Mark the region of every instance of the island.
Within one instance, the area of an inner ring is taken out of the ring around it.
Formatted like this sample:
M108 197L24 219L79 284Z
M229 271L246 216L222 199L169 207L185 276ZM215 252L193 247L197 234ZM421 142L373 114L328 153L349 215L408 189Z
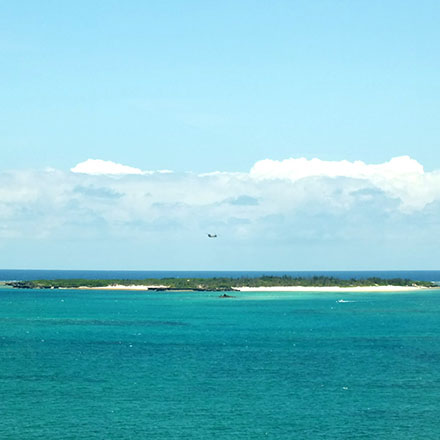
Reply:
M204 291L219 292L242 291L336 291L342 290L347 291L398 291L440 287L432 282L396 278L388 279L374 277L354 279L346 279L324 276L298 277L286 276L272 276L266 275L257 277L173 278L125 279L66 279L23 281L12 281L5 284L11 287L21 289L90 289L113 290L128 290L162 292L171 291Z

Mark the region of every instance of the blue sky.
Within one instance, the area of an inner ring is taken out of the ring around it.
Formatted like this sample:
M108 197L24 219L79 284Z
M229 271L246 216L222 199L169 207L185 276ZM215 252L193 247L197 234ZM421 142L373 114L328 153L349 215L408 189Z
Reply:
M434 1L241 1L237 2L191 1L92 1L60 2L42 1L0 1L0 122L0 253L0 267L178 269L282 269L437 268L438 205L437 172L440 168L439 90L440 3ZM69 170L89 159L104 160L137 168L143 175L96 173L96 164L77 174ZM284 162L291 157L322 160L318 173L311 163ZM205 242L205 232L219 230L221 240ZM264 167L264 177L255 172L257 163ZM384 163L385 172L367 167ZM355 161L364 161L366 169L354 166ZM407 157L402 162L389 162L398 157ZM308 170L299 180L301 167ZM408 166L404 174L395 171ZM174 173L154 172L166 169Z

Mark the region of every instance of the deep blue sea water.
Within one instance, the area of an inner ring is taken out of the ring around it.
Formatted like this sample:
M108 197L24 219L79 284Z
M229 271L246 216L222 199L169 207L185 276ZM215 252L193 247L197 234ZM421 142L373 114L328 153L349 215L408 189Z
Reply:
M374 439L389 440L439 439L440 353L440 290L410 293L259 293L237 293L237 298L221 299L214 293L149 293L113 291L15 290L2 287L0 291L0 438L13 440L112 439ZM339 298L354 302L338 303Z
M70 279L74 278L91 279L133 279L154 278L177 277L232 277L271 275L280 275L303 276L305 277L317 275L332 276L343 279L375 277L388 278L406 278L423 281L440 281L440 271L428 270L430 271L417 270L395 271L380 271L376 270L362 271L135 271L117 270L113 271L105 270L10 270L0 269L0 280L25 280L48 279Z

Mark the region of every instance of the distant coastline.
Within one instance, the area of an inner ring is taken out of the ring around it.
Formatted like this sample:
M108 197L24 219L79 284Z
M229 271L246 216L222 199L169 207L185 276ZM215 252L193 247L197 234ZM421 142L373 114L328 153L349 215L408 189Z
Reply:
M246 286L239 287L232 287L229 291L250 292L388 292L411 291L434 288L433 287L419 286L400 286L389 285L385 286L361 286L341 287L337 286L319 287L289 286L246 287ZM206 289L185 289L171 288L167 286L154 286L132 285L107 285L109 286L97 287L90 287L82 286L72 289L81 290L108 290L131 291L189 291L191 292L204 290ZM65 290L70 288L61 288Z
M8 286L20 289L65 289L98 290L157 291L217 291L268 292L272 291L285 292L305 291L316 292L344 292L351 291L368 292L381 291L385 292L418 290L438 287L435 283L429 282L397 278L393 279L385 279L374 277L363 279L340 279L333 277L318 276L308 277L272 276L259 276L261 277L219 278L164 278L136 280L82 279L70 279L23 281L6 282Z

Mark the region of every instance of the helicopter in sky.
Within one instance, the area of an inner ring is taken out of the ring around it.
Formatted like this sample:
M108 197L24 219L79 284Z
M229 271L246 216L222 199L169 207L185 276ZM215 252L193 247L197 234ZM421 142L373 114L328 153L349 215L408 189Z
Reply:
M208 233L208 235L207 233L208 238L217 238L217 234Z

